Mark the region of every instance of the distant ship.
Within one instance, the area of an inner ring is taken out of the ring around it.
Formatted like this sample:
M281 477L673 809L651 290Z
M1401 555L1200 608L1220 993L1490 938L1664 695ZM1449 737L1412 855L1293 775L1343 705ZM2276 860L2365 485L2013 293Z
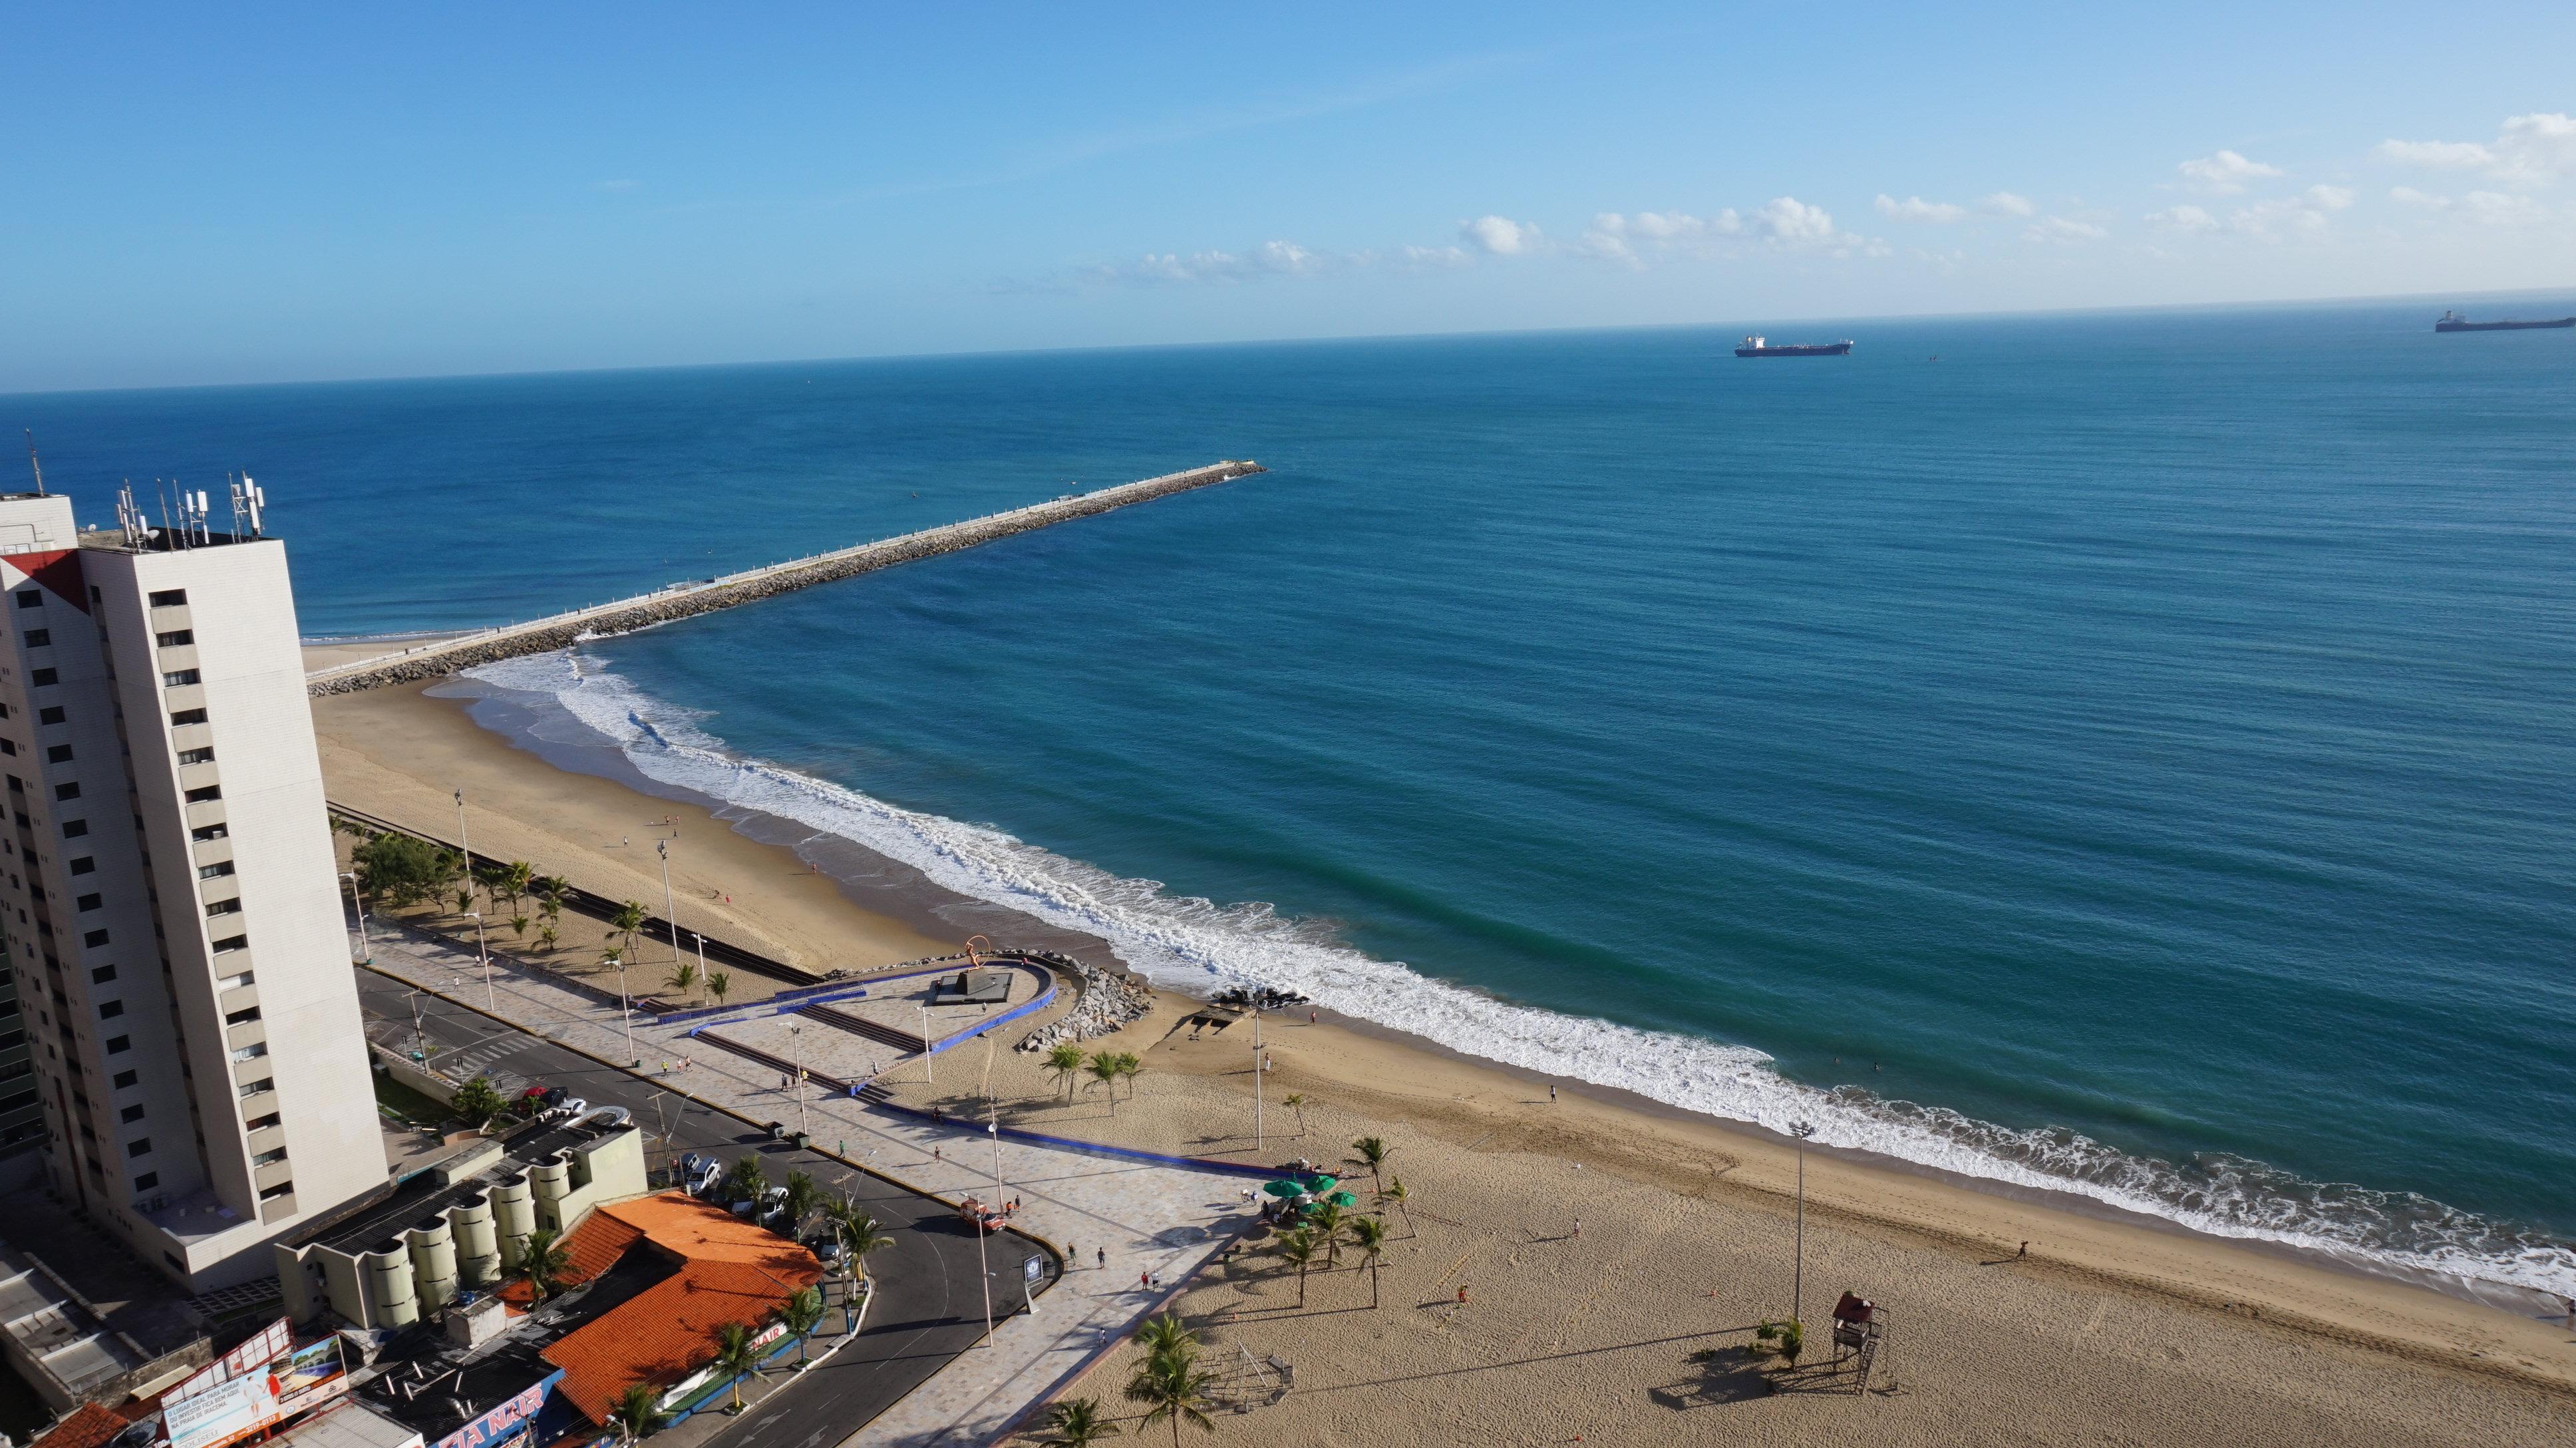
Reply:
M1848 354L1854 345L1850 340L1819 344L1769 345L1763 336L1748 336L1735 351L1736 357L1791 357L1836 356Z
M2576 317L2547 320L2510 320L2490 322L2472 322L2458 316L2457 312L2447 311L2433 324L2436 333L2576 328Z

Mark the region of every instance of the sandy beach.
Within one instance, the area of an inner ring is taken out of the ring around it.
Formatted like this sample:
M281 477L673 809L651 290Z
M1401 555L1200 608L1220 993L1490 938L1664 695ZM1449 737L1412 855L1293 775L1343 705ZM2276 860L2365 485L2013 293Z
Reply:
M1266 1022L1261 1141L1256 1143L1249 1024L1191 1037L1192 1002L1166 995L1152 1014L1093 1046L1139 1053L1146 1069L1117 1102L1051 1081L1031 1056L968 1049L934 1087L897 1070L898 1099L964 1110L989 1090L1006 1118L1065 1135L1270 1164L1299 1156L1337 1165L1358 1136L1384 1137L1409 1194L1374 1288L1351 1254L1304 1285L1256 1243L1177 1299L1222 1374L1274 1355L1294 1366L1295 1389L1246 1420L1221 1414L1216 1442L1280 1438L1334 1444L1794 1441L1857 1433L1878 1441L2544 1443L2576 1436L2576 1334L2566 1326L2272 1252L2011 1198L1818 1152L1806 1157L1805 1315L1814 1333L1803 1371L1780 1376L1746 1351L1755 1323L1790 1314L1795 1157L1783 1139L1549 1084L1301 1012ZM324 767L334 802L452 837L461 787L477 852L522 859L602 893L660 903L655 838L676 834L673 879L681 920L809 969L866 968L943 951L976 930L1012 944L1005 913L943 894L898 866L838 884L780 841L755 840L703 809L560 768L474 725L459 702L404 688L316 701ZM1881 1303L1890 1332L1867 1396L1830 1368L1824 1314L1846 1288ZM1128 1419L1123 1349L1074 1390ZM1080 950L1060 932L1031 930L1032 941Z

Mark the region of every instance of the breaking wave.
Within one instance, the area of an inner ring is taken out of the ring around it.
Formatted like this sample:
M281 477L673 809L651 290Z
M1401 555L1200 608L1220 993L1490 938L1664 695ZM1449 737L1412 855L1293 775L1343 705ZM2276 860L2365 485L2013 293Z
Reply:
M479 667L467 676L536 709L551 705L614 745L646 777L729 807L790 820L911 865L945 888L1106 939L1128 965L1162 986L1201 996L1235 983L1293 987L1324 1007L1506 1065L1635 1093L1671 1106L1775 1130L1812 1122L1814 1141L2012 1187L2070 1193L2216 1235L2324 1252L2354 1267L2422 1278L2472 1297L2502 1286L2576 1295L2576 1251L2559 1241L2460 1211L2420 1195L2308 1180L2248 1158L2211 1154L2183 1164L2123 1153L2068 1129L2017 1129L1847 1086L1824 1091L1785 1079L1758 1049L1512 1004L1352 950L1325 928L1280 915L1265 903L1223 905L1169 893L1156 881L1120 877L986 828L899 807L836 784L736 754L698 726L699 714L646 696L594 658L561 651Z

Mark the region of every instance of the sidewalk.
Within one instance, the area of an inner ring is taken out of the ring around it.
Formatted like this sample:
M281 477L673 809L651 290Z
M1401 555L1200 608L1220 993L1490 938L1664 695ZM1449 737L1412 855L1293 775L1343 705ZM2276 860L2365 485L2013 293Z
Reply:
M1232 1177L1008 1140L998 1143L1004 1195L1023 1200L1015 1225L1055 1247L1071 1269L1037 1299L1036 1311L1000 1321L992 1338L961 1355L886 1412L842 1441L845 1448L982 1444L1050 1392L1058 1381L1129 1331L1177 1279L1193 1271L1253 1219ZM776 1089L777 1075L656 1023L634 1022L630 1057L616 1008L540 973L493 960L489 1006L481 968L471 950L374 924L374 970L615 1066L640 1056L643 1080L755 1123L799 1121L794 1094ZM816 1151L945 1199L993 1193L996 1143L973 1124L930 1124L815 1092L803 1105ZM471 1050L439 1060L449 1072L477 1070ZM658 1074L660 1062L693 1060L686 1073ZM1149 1293L1136 1280L1147 1270L1164 1286ZM1106 1269L1092 1265L1101 1249L1109 1255Z

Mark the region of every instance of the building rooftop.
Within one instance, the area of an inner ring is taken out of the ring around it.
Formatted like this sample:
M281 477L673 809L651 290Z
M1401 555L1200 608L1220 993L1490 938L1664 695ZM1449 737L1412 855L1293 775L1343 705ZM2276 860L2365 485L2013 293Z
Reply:
M531 1124L492 1142L501 1149L497 1158L460 1176L455 1169L434 1165L352 1205L344 1211L289 1238L290 1246L321 1245L353 1256L398 1245L403 1229L430 1222L445 1210L566 1150L633 1128L604 1122L588 1124Z
M822 1280L823 1265L803 1247L715 1206L682 1194L669 1193L600 1206L574 1235L570 1249L579 1260L617 1246L621 1263L677 1261L643 1289L543 1349L542 1357L567 1371L560 1392L592 1422L605 1424L617 1394L632 1383L667 1384L687 1376L715 1356L717 1330L728 1322L755 1329L793 1293ZM638 1243L650 1244L650 1253L632 1250Z

